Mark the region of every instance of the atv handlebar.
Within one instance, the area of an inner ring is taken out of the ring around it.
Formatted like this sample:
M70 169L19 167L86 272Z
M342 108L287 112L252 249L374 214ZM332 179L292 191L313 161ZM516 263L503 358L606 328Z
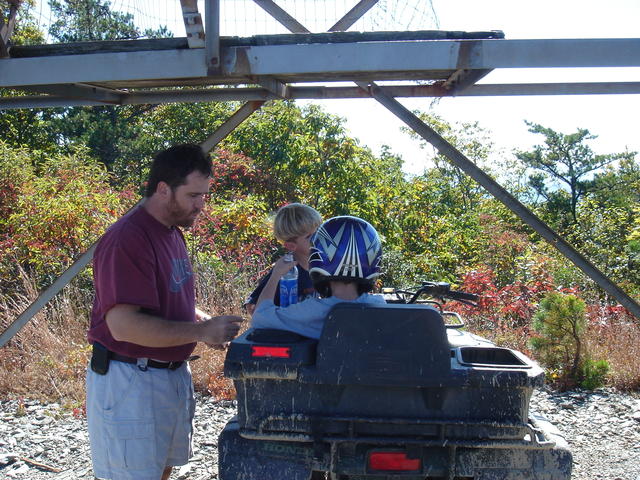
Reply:
M455 300L469 305L476 306L475 302L479 299L478 295L460 291L450 290L450 283L442 282L432 282L424 281L421 286L414 291L400 290L393 291L399 298L403 298L406 304L417 303L419 297L424 296L434 298L443 302L447 299Z

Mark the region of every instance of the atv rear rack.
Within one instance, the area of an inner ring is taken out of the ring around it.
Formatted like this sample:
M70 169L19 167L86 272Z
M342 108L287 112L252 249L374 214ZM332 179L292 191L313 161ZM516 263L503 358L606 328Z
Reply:
M556 442L547 438L535 419L530 418L528 424L444 419L407 420L400 418L334 417L326 418L295 414L288 416L273 415L264 419L257 430L242 428L239 434L244 438L255 440L340 443L357 441L372 444L382 444L397 443L439 447L452 446L461 447L488 448L547 449L556 446ZM401 425L406 428L422 429L423 433L391 435L368 435L358 433L364 427ZM472 438L479 436L472 434L465 437L460 435L460 430L471 431L495 432L492 438ZM504 434L502 438L496 438L500 433Z

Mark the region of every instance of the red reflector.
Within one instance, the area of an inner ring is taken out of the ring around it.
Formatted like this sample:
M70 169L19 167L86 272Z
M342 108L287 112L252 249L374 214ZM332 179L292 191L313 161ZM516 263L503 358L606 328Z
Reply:
M252 346L252 357L266 357L289 358L290 356L290 347L276 347L256 346Z
M369 468L373 470L392 471L418 471L421 467L421 459L409 459L405 452L372 452L369 457Z

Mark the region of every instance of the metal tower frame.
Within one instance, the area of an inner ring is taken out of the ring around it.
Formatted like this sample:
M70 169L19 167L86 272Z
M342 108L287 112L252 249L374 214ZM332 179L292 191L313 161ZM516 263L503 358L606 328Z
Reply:
M640 94L640 82L572 82L505 84L475 84L494 69L580 67L640 67L640 38L508 40L501 31L471 32L446 31L352 32L346 31L379 0L361 0L325 33L312 33L272 0L253 0L292 33L281 35L258 35L244 38L219 36L219 0L205 0L205 22L198 11L197 0L180 0L187 37L167 39L97 42L18 47L9 42L19 0L9 0L16 8L6 20L0 17L0 91L9 92L0 98L0 109L106 105L153 104L182 102L242 101L246 103L201 145L209 151L266 101L285 99L372 98L383 105L485 188L639 319L640 305L522 204L460 152L395 99L401 97L615 94ZM27 321L92 260L93 245L0 335L0 346L4 345Z

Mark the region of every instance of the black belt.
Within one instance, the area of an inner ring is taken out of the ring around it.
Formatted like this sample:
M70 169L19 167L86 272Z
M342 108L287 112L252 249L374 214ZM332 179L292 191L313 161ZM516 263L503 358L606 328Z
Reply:
M107 349L102 345L94 341L91 362L91 369L97 373L103 375L107 373L109 361L112 360L132 364L139 364L140 370L145 370L149 367L163 369L175 370L181 367L187 361L191 361L200 358L198 355L191 356L184 361L177 361L163 362L150 359L142 359L143 361L139 363L139 359L122 355Z
M163 369L175 370L182 366L186 361L180 361L162 362L150 359L148 359L145 366L149 367ZM137 364L139 359L125 356L109 351L109 358L116 361L133 364ZM188 360L195 359L190 356Z
M182 366L186 362L184 361L178 361L162 362L151 359L148 359L145 366L149 367L163 369L175 370ZM110 351L109 352L109 359L126 363L135 364L139 363L137 358L129 357ZM194 355L189 357L185 360L190 361L196 360L201 357Z

